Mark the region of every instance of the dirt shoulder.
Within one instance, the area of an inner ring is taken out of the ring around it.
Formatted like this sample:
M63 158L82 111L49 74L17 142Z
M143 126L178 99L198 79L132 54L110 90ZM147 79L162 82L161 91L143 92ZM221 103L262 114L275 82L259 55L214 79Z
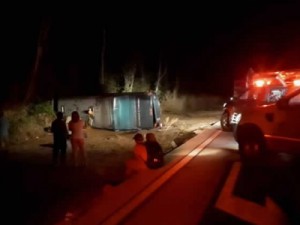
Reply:
M115 131L91 128L87 128L86 150L92 166L103 166L112 164L114 161L119 162L131 156L131 151L133 147L134 143L132 139L133 135L137 132L144 134L151 132L155 134L159 142L162 146L165 152L166 152L175 147L180 145L197 134L201 130L208 128L213 124L219 121L221 113L220 111L200 111L192 113L179 114L164 112L161 119L162 123L162 127L149 130L127 131ZM51 155L52 133L45 133L41 136L37 136L20 144L11 146L10 152L12 157L20 157L27 160L39 162L39 164L43 164L50 160ZM108 163L104 162L107 157ZM70 147L67 151L70 152Z

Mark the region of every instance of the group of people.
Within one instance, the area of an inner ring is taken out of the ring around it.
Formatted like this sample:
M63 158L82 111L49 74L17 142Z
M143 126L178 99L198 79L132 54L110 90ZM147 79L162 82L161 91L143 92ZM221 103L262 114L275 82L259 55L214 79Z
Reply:
M53 141L52 162L54 166L60 164L65 165L67 157L67 142L69 139L71 146L71 163L75 166L85 166L87 163L87 159L85 150L86 124L80 117L78 111L73 111L71 114L71 119L67 123L62 112L56 112L56 118L51 125L51 131L53 134ZM152 169L160 167L164 164L164 156L162 148L156 139L154 133L147 133L144 140L143 134L139 133L134 135L135 146L133 150L134 154L133 158L126 162L126 174L128 175L142 169L148 168ZM0 150L7 148L9 124L7 119L4 115L4 111L0 109Z
M79 114L77 111L73 111L71 115L71 119L67 124L64 119L63 112L57 112L56 119L52 122L51 127L51 131L53 134L53 148L52 161L54 165L57 165L58 163L65 164L66 160L67 146L67 140L70 139L71 147L72 148L71 155L71 160L74 166L85 166L87 162L85 150L85 140L84 140L86 136L85 131L85 122L81 119Z
M135 142L134 151L133 149L134 157L130 159L126 162L126 176L129 176L139 171L147 168L151 169L155 169L160 167L164 165L164 155L162 147L157 140L154 134L155 133L147 133L144 140L144 136L140 133L136 133L133 138Z
M73 111L71 115L71 120L66 123L62 112L57 112L56 119L52 122L51 127L51 131L53 134L53 148L52 161L54 165L61 164L65 164L66 160L67 146L67 141L69 138L71 145L71 163L75 166L86 166L87 161L85 150L85 139L86 135L85 130L85 122L81 119L79 114L77 111ZM133 151L134 155L131 159L126 162L126 175L130 176L131 174L136 172L142 169L148 168L153 169L161 167L164 163L164 155L162 147L158 142L155 137L154 133L148 133L144 136L140 133L136 133L133 138L135 142L135 144Z

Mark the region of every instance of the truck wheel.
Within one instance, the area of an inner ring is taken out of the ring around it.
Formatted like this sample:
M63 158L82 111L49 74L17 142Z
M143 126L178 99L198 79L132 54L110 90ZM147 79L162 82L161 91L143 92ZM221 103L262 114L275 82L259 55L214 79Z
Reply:
M232 127L230 123L230 116L228 112L226 111L227 112L223 112L223 114L221 116L220 122L222 130L226 132L228 132L232 131Z

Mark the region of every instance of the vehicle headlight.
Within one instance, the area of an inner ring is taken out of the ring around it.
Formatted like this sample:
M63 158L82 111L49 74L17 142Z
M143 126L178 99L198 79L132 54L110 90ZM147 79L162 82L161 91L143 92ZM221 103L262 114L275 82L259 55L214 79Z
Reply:
M243 114L239 113L237 115L236 121L237 119L237 122L238 124L241 119L242 115Z

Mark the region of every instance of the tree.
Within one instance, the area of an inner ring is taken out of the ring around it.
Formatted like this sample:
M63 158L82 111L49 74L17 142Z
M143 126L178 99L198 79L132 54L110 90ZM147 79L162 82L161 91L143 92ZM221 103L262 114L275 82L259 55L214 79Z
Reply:
M28 103L36 93L36 87L38 79L39 69L40 65L44 52L45 45L47 44L48 38L48 34L50 25L50 21L48 17L44 17L46 18L43 18L40 26L40 30L37 43L37 47L36 52L34 64L31 72L29 76L27 92L26 93L24 100L25 103Z
M135 79L136 71L136 65L134 64L124 71L124 92L132 92L133 90L134 83Z
M101 67L100 82L101 85L104 85L104 72L105 67L104 63L105 64L104 60L105 56L106 44L106 31L104 27L103 32L102 42L101 57Z
M160 90L161 92L160 88L162 79L166 76L167 72L167 66L164 66L164 69L162 63L162 58L160 55L159 60L159 65L158 70L157 79L155 83L155 93L158 95L160 95Z

